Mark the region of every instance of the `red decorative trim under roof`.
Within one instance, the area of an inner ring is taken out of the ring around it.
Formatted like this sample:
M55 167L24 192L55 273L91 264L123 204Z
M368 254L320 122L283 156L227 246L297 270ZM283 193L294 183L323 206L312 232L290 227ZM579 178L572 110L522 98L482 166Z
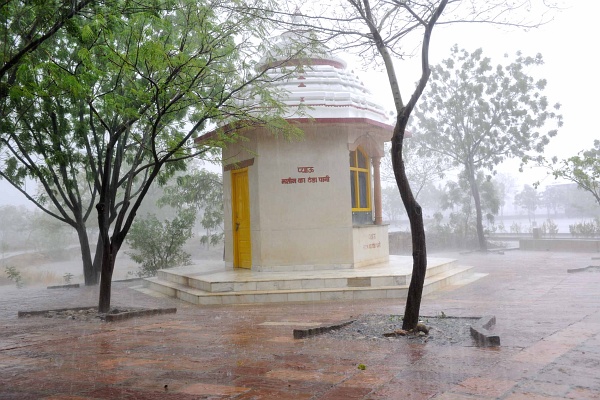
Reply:
M298 66L302 65L313 66L328 65L338 69L344 69L345 67L343 62L331 59L313 58L296 58L298 59L283 60L270 62L265 64L260 67L265 70L267 69L280 68L288 66Z
M368 111L379 115L383 117L386 117L384 113L376 110L371 107L360 107L354 104L338 104L316 103L308 103L307 106L314 108L318 107L335 108L352 108L360 110ZM289 108L294 107L298 107L302 104L294 103L290 103L285 105ZM305 102L305 97L301 97L300 103ZM299 86L297 87L306 87L304 86Z
M327 124L335 123L356 124L360 123L377 126L386 130L393 131L394 127L390 125L381 122L366 118L350 117L345 118L289 118L285 120L298 123L329 123Z
M287 118L286 120L292 123L307 124L363 124L372 125L390 132L393 132L394 127L390 125L381 122L366 118ZM256 124L251 126L240 124L239 128L234 127L235 123L231 123L225 125L222 127L206 133L193 140L197 144L214 137L218 131L226 131L224 132L232 131L237 129L244 130L255 128L262 125ZM409 131L405 131L405 137L407 138L413 136Z

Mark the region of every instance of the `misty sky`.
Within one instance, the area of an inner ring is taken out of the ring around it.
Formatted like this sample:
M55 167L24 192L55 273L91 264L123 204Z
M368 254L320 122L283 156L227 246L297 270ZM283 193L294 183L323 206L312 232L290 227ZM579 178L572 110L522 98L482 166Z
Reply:
M499 28L488 25L466 24L435 28L432 36L430 52L430 63L434 65L449 57L451 47L455 44L471 52L482 47L484 56L492 58L492 64L511 62L519 49L525 55L542 54L545 64L535 68L530 72L534 78L545 78L548 82L545 92L551 104L560 102L564 125L546 148L546 155L566 158L582 150L592 148L594 139L600 138L595 120L597 115L597 95L600 91L600 75L596 72L600 61L597 42L600 37L600 25L596 20L600 12L600 3L592 0L566 0L562 11L555 13L553 20L539 28L526 31L510 28ZM518 162L510 162L498 169L502 172L517 175L519 186L541 180L543 185L555 183L553 176L546 178L546 172L538 167L518 175ZM408 99L420 74L419 59L398 64L398 73L408 75L407 79L401 79L404 98ZM384 74L361 74L365 84L377 93L377 98L391 98L391 92L387 88ZM505 53L510 54L506 62L503 57ZM387 108L393 109L391 101Z

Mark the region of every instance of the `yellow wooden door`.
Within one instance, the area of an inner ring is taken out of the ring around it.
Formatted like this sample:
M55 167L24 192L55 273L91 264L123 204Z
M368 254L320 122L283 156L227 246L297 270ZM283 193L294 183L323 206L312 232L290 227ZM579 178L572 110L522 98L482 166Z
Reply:
M232 183L232 208L233 212L232 219L233 223L234 267L241 268L251 268L252 261L251 246L250 211L248 177L248 169L245 168L231 171Z

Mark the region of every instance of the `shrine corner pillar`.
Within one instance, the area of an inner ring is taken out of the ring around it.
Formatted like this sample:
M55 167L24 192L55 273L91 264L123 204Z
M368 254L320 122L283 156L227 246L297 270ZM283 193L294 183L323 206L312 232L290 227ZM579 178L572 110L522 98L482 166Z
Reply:
M382 203L381 186L380 167L380 163L381 157L377 156L372 157L373 172L374 190L374 197L375 225L383 225L382 214Z

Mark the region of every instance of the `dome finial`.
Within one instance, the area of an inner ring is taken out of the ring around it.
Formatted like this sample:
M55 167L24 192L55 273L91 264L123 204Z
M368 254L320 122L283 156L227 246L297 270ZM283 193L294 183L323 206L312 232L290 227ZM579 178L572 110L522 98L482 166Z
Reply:
M303 21L303 15L300 10L300 8L298 5L292 15L291 22L294 24L301 24Z

